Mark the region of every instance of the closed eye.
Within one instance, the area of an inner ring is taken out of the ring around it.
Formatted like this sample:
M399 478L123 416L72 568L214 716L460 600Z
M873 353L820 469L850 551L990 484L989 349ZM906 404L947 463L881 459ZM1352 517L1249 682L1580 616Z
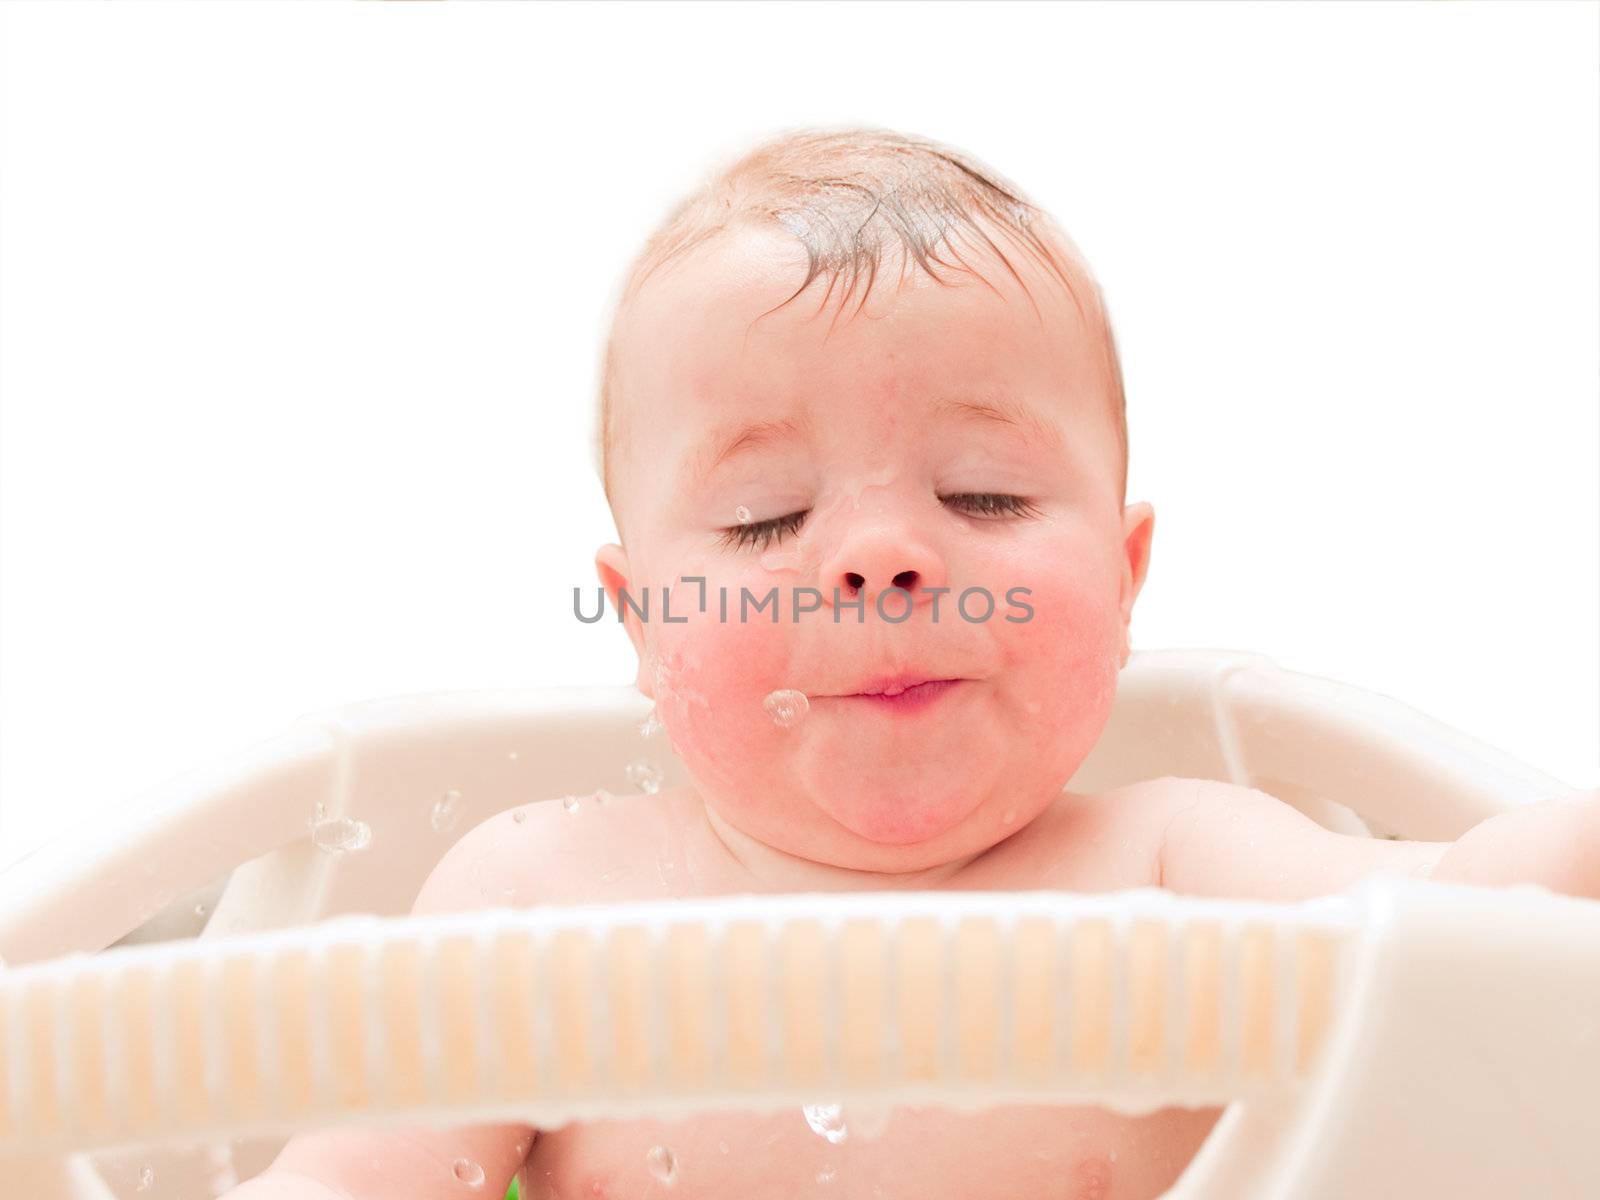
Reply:
M723 543L737 550L752 546L763 549L786 534L796 532L808 514L808 509L780 517L758 522L741 524L721 531Z
M736 550L752 547L763 550L776 541L799 530L811 510L802 510L781 517L729 527L720 531L722 544ZM963 493L939 497L940 501L968 515L983 517L1026 516L1039 516L1037 508L1028 499L1008 494L984 493Z
M942 497L943 501L971 514L981 516L1038 516L1038 511L1028 499L1014 495L989 493L969 493Z

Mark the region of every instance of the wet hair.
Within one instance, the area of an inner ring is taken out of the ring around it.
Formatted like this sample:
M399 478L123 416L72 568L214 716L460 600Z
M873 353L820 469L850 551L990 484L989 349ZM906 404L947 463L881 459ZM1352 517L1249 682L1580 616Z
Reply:
M797 298L820 276L826 277L829 292L842 281L841 312L863 276L866 281L859 304L865 304L887 251L899 244L903 257L944 285L936 265L981 276L957 249L965 241L996 258L1021 284L1022 278L990 231L1012 245L1012 252L1031 255L1066 289L1103 356L1099 366L1119 444L1121 490L1125 498L1128 443L1121 369L1103 295L1077 248L1053 220L1004 177L964 152L923 137L875 127L808 127L775 133L720 169L674 207L637 255L615 303L600 368L599 420L596 438L600 474L608 503L618 512L613 472L622 433L615 365L620 315L656 271L721 234L750 225L782 226L802 244L809 260L805 280L779 308Z

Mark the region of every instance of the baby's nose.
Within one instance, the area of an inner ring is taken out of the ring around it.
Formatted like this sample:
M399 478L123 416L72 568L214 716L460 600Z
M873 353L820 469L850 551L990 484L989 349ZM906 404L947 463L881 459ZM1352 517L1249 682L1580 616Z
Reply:
M920 579L920 573L914 569L908 569L895 574L890 585L910 591L917 587ZM866 586L866 576L853 572L845 572L842 585L843 589L850 591L858 591Z
M891 588L905 589L917 601L920 589L943 586L946 582L944 564L936 549L901 522L875 522L851 531L824 567L822 585L824 589L837 588L842 598L854 600L858 595L871 599Z

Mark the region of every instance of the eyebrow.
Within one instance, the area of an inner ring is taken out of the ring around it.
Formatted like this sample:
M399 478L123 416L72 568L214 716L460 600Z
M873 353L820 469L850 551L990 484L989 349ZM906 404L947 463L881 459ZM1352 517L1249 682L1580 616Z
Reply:
M791 418L746 423L714 434L707 438L698 452L692 456L685 468L684 480L691 489L702 485L718 467L738 456L763 446L772 445L801 436L805 428L804 422Z
M803 436L807 427L803 419L786 418L745 423L712 434L689 460L683 472L685 486L692 489L701 486L718 467L742 454ZM1002 394L981 393L967 396L942 398L933 403L934 415L998 425L1043 442L1058 451L1064 447L1063 434L1054 423L1043 418L1030 407Z
M936 414L1001 425L1024 435L1030 435L1059 452L1063 447L1063 434L1055 423L1042 417L1029 406L1004 395L992 392L970 396L945 398L936 402L933 408Z

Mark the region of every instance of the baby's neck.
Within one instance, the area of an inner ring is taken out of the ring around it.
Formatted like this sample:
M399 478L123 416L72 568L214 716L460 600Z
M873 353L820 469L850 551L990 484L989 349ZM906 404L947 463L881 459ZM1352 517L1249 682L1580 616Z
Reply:
M857 870L809 860L778 849L735 828L703 800L699 803L714 840L723 846L735 871L749 878L757 890L775 893L938 890L945 887L981 855L975 854L914 872L894 873Z

